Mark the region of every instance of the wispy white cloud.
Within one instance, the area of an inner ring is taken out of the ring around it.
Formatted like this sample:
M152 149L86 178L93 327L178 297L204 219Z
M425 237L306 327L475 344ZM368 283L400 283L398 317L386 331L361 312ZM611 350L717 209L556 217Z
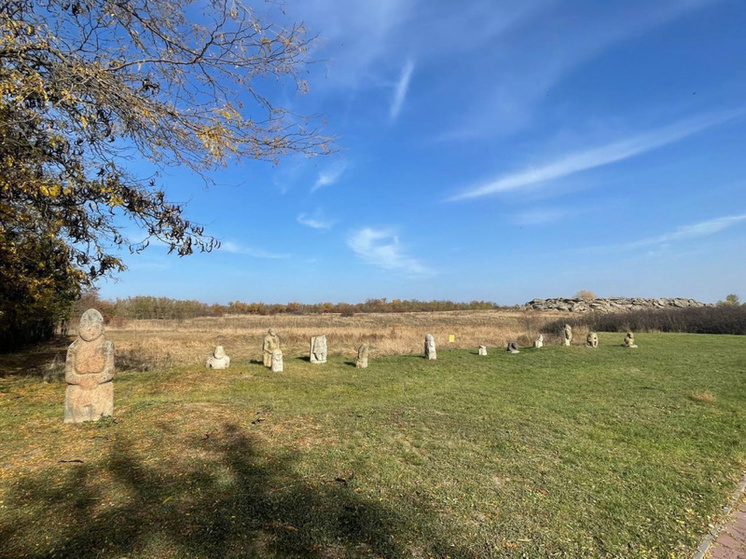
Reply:
M448 100L449 105L457 104L462 108L450 123L445 119L447 129L435 137L442 141L470 141L475 139L511 134L530 125L537 109L544 101L553 88L578 67L598 57L609 49L634 37L642 35L694 11L716 4L723 0L659 0L655 2L630 0L622 3L603 3L603 9L590 9L581 11L573 18L555 17L568 7L559 2L534 3L534 7L527 14L537 16L519 32L505 37L493 48L474 51L474 59L484 53L510 52L511 56L482 55L481 66L489 64L493 70L485 75L475 74L468 87L454 90Z
M408 59L403 68L399 79L395 86L390 111L390 117L391 121L395 121L398 117L400 113L407 95L414 67L414 60Z
M348 245L358 257L370 264L385 270L402 272L408 275L429 275L434 273L417 259L407 254L401 245L395 229L378 229L367 227L353 232L348 239Z
M624 160L653 150L675 142L717 125L744 115L744 109L733 111L723 112L695 117L661 128L641 134L597 148L565 155L536 167L502 176L483 184L469 188L458 194L447 198L447 202L470 199L531 187L587 170Z
M340 161L319 172L318 177L314 185L312 186L311 191L312 192L324 187L335 184L341 177L349 165L346 161Z
M297 218L298 223L314 229L324 230L325 229L331 229L335 222L324 217L323 213L320 209L316 209L313 214L300 213Z
M654 237L625 244L624 247L630 249L655 245L666 245L674 242L694 240L711 236L724 230L746 221L746 214L727 216L716 218L690 225L680 226L676 230Z
M283 259L290 258L291 254L275 253L260 249L244 246L238 243L229 241L222 242L219 250L227 253L244 255L260 259Z

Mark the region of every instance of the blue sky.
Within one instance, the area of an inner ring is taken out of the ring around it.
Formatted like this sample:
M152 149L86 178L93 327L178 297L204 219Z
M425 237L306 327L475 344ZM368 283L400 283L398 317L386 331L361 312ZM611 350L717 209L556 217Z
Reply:
M285 5L285 13L319 36L312 57L319 61L308 68L309 94L301 95L287 86L273 99L302 113L323 115L325 133L336 135L338 152L324 158L289 157L276 166L254 161L235 162L214 175L217 184L206 190L202 179L181 169L164 169L160 182L174 202L187 202L187 214L224 243L217 252L178 259L156 245L139 255L124 255L130 270L100 285L103 298L152 295L225 303L233 300L277 302L361 301L370 298L485 300L514 305L536 297L570 296L584 288L600 296L687 297L713 302L732 292L746 296L746 4L740 0L573 1L547 0L306 0Z

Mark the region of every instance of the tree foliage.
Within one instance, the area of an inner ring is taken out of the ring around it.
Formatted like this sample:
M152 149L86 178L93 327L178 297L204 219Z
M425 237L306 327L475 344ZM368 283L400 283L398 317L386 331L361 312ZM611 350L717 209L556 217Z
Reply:
M327 150L326 140L307 121L274 104L264 92L274 79L286 80L305 91L305 84L299 77L310 44L302 26L282 27L264 20L239 0L212 0L205 3L180 0L12 0L0 4L0 238L11 245L10 252L34 248L37 260L55 262L63 251L67 261L61 273L72 281L87 281L124 267L114 248L125 247L137 252L157 238L180 256L216 247L217 242L187 218L181 205L170 202L152 177L140 178L130 171L132 158L146 159L158 167L178 164L201 174L225 163L231 158L272 160L289 153L321 154ZM120 229L122 217L135 221L145 235L133 241L124 237ZM19 277L28 270L12 258L1 260L3 277ZM47 241L35 243L26 237L38 234Z
M578 299L589 300L595 300L597 297L595 293L589 290L582 289L575 294L574 297Z
M737 306L741 305L740 298L737 294L728 294L725 299L717 302L717 306Z

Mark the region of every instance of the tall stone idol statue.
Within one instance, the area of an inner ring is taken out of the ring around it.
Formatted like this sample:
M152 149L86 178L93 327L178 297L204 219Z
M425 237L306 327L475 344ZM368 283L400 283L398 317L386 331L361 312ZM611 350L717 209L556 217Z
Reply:
M599 343L599 342L597 333L593 332L589 332L587 336L586 343L586 347L597 348Z
M325 334L320 336L315 336L310 338L310 362L316 364L322 364L327 362L327 342Z
M565 346L569 346L571 345L572 337L572 329L570 325L566 324L563 329L562 338L563 336L563 345Z
M78 337L69 347L66 360L65 377L67 387L65 396L64 423L77 423L97 420L104 416L112 416L114 393L113 381L114 371L114 345L104 335L104 318L96 309L89 309L82 315L78 330Z
M359 346L357 354L356 363L356 368L368 368L369 346L366 344L362 344L364 345Z
M429 360L436 360L437 357L434 337L431 333L426 335L424 348L425 358Z
M280 342L279 338L276 334L274 328L270 328L267 335L265 336L263 344L263 361L265 367L272 367L272 354L274 350L280 349Z
M628 332L625 337L624 340L623 346L627 348L637 348L639 347L635 344L634 335L632 332Z
M283 372L284 368L283 361L283 354L280 349L276 349L272 351L271 358L271 368L270 366L272 372Z

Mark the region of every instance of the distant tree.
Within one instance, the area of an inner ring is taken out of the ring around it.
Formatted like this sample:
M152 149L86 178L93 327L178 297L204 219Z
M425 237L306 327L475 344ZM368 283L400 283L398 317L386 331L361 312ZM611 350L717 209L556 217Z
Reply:
M574 296L574 298L577 298L585 300L593 300L597 298L597 296L592 291L588 290L579 290Z
M739 296L736 294L728 294L725 299L717 302L717 306L737 306L741 305Z

